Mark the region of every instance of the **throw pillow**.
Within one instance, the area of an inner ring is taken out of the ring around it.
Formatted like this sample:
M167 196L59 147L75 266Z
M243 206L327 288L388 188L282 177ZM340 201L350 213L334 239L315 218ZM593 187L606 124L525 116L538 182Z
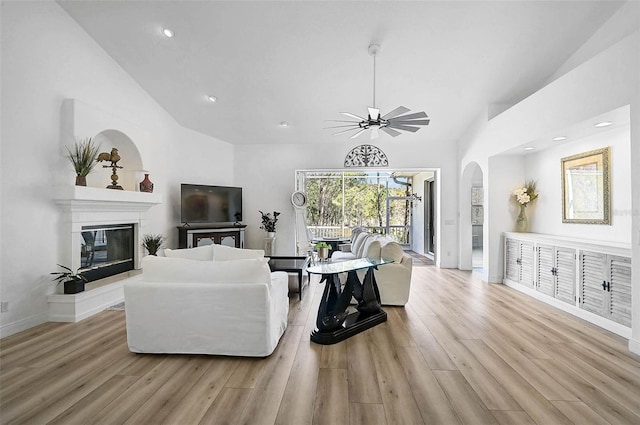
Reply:
M381 244L376 236L372 236L368 238L364 244L362 254L359 258L365 258L379 259L381 256Z
M372 235L366 232L362 232L357 235L355 240L352 244L351 252L354 253L357 258L361 258L362 251L364 244L367 239L367 238Z
M268 264L268 259L247 259L227 261L193 261L182 258L174 258L147 256L142 260L143 280L151 282L194 283L265 283L270 284L270 270Z
M193 248L171 250L173 249L165 249L164 252L165 256L169 258L178 258L194 260L203 261L211 261L213 258L213 249L212 245L206 245Z
M400 263L403 258L404 252L401 246L397 243L393 241L388 241L382 245L381 250L381 257L386 260L390 260L396 263Z
M264 258L264 250L241 249L222 245L217 245L213 245L213 260L216 261L237 260L242 259L247 259Z

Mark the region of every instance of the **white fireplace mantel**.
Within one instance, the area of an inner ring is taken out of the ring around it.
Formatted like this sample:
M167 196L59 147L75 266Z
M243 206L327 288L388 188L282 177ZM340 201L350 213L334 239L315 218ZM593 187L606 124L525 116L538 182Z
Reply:
M75 270L80 269L82 239L81 234L83 226L123 224L133 224L135 246L141 247L141 236L146 225L146 214L150 208L163 202L162 194L66 185L55 187L53 199L61 208L59 264L64 264ZM49 296L50 321L78 321L123 299L122 282L116 282L100 288L76 295L68 295L54 294ZM137 252L134 255L134 268L140 269L141 253Z

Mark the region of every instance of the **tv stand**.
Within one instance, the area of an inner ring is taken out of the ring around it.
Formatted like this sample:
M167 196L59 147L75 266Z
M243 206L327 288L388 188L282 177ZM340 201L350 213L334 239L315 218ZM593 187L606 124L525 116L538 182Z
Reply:
M244 248L244 232L247 225L240 225L232 223L223 223L221 224L193 224L188 227L182 226L177 226L179 233L179 248L192 248L205 245L216 244L224 245L239 248Z

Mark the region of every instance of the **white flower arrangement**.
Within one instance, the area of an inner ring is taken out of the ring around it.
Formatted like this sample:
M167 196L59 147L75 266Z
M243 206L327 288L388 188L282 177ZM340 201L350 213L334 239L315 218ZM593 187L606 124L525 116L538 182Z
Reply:
M538 195L536 192L536 182L531 180L525 183L525 185L514 190L512 193L516 198L518 204L525 206L536 199L537 199Z

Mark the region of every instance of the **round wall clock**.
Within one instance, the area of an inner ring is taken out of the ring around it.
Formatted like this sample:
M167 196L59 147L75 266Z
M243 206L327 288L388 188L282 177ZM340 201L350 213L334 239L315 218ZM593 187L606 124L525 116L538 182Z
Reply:
M299 191L295 191L292 195L291 197L291 201L294 207L299 208L304 208L306 205L307 201L306 194L303 192Z

